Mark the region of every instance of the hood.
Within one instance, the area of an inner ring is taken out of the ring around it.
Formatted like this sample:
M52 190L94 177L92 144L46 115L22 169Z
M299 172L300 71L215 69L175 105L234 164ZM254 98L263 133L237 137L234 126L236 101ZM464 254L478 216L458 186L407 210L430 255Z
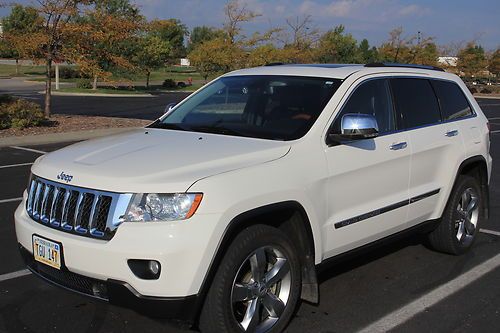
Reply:
M267 162L285 156L291 147L287 142L221 135L158 129L141 129L112 136L78 143L45 155L37 160L31 169L35 175L58 182L65 181L72 185L114 192L157 192L161 193L186 191L194 182L202 178Z

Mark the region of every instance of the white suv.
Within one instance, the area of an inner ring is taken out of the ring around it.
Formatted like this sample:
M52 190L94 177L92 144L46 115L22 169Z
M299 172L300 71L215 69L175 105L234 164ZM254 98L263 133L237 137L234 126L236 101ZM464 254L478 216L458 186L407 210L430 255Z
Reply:
M460 255L472 246L482 220L488 216L488 187L492 162L489 152L489 123L459 77L430 67L374 64L370 65L280 65L242 70L223 75L180 103L145 129L76 144L39 158L33 166L30 184L14 217L20 250L30 270L48 281L80 293L135 308L147 314L171 317L189 322L207 332L282 332L292 316L300 300L318 302L317 268L337 256L418 227L427 227L429 244L437 250Z

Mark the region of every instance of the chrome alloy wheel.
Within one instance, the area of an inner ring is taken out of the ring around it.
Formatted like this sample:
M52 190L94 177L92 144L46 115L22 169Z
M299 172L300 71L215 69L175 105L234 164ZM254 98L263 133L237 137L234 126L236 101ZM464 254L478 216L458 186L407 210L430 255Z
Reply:
M478 221L479 215L479 196L474 189L469 187L462 194L456 209L458 213L457 219L455 221L456 238L457 238L459 242L465 245L471 242L475 233Z
M232 285L231 298L231 309L234 317L244 331L249 332L267 332L275 325L284 311L290 295L291 289L291 280L290 265L288 260L281 251L273 247L269 246L259 248L249 255L243 262L239 268Z

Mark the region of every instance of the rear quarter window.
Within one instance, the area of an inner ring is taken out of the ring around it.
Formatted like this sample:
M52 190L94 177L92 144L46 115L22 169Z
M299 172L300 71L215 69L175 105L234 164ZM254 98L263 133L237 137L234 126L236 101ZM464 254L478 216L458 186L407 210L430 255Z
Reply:
M391 85L398 117L398 124L400 128L408 129L437 123L441 122L441 116L438 101L430 82L426 79L408 78L396 78L391 80Z
M471 108L461 88L456 83L447 81L433 80L431 82L438 98L444 120L446 121L464 118L472 115L473 113Z

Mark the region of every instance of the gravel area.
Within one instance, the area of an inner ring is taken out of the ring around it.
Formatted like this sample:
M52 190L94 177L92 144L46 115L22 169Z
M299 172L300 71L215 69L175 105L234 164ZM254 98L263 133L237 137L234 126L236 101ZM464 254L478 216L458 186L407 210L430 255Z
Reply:
M53 115L46 126L33 127L22 129L10 129L0 130L0 138L16 136L23 136L56 133L70 132L92 130L96 129L115 128L140 127L148 125L152 121L146 120L110 117L87 116L71 115Z

